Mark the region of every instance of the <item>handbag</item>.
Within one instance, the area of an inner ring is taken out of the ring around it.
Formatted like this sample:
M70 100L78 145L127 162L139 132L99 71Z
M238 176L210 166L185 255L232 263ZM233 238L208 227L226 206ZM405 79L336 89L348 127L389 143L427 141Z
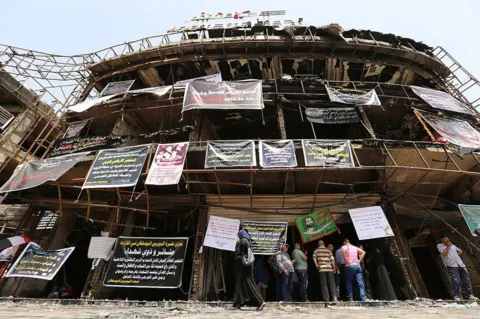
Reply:
M248 247L247 252L247 254L245 254L241 257L241 261L242 265L246 267L251 266L254 264L255 258L252 251L250 247Z

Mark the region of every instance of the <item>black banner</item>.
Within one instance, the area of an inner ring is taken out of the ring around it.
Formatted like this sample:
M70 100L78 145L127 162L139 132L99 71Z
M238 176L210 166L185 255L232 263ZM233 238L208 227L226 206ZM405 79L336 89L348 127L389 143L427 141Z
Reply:
M53 157L87 151L95 151L103 149L113 148L128 142L129 141L136 138L145 139L149 139L156 136L173 136L183 132L191 132L195 127L191 125L186 125L182 127L158 131L153 133L133 135L115 136L114 135L108 136L82 137L76 137L61 139L56 141L52 150L48 157Z
M104 150L100 150L93 163L90 171L84 183L83 188L99 188L122 187L128 187L136 185L137 181L141 174L143 166L149 150L149 145L143 145L118 149Z
M254 254L267 255L271 255L277 253L286 242L288 222L264 222L246 221L242 221L243 229L249 233L252 245L252 250Z
M73 251L75 247L49 251L41 248L37 245L33 243L29 243L17 260L7 273L6 277L23 277L47 280L52 280Z
M7 192L18 191L36 187L48 181L55 181L84 158L89 153L87 152L78 154L69 155L41 160L38 160L18 165L10 179L0 188L0 193Z
M358 90L354 89L342 88L334 88L326 85L326 89L329 97L332 102L347 104L362 105L381 105L381 103L375 90L367 91Z
M351 147L349 141L337 141L315 140L302 140L305 163L306 166L338 166L355 167L352 157Z
M351 107L337 107L333 108L307 108L305 111L308 121L313 123L326 124L340 124L359 123L360 119L357 112L355 108Z
M259 148L260 162L260 166L267 168L282 167L296 167L297 165L294 142L291 140L280 140L278 141L260 141Z
M263 99L262 81L258 80L250 81L226 82L218 82L196 81L191 82L187 85L184 96L182 112L193 109L219 109L223 110L232 109L255 109L259 110L264 108Z
M468 114L475 114L475 112L466 105L456 99L448 93L432 89L414 86L411 86L412 91L433 108L446 110L456 112Z
M205 160L205 168L232 167L249 167L256 166L255 146L254 141L250 140L246 141L208 141Z
M179 288L182 284L182 276L188 242L188 238L150 238L128 237L119 237L104 280L104 285L114 287L149 288Z

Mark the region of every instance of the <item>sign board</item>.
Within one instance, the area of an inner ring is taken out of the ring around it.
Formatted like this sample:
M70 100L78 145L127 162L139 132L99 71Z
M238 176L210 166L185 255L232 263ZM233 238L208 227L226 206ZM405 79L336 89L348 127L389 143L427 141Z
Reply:
M68 138L80 136L85 127L87 123L87 121L82 121L84 122L73 123L69 125L63 137L64 138Z
M99 236L91 237L90 243L89 245L87 257L90 259L100 259L109 260L111 255L112 249L117 240L116 238Z
M373 207L368 207L352 209L349 209L349 213L352 221L354 225L359 240L366 240L378 238L389 237L395 236L384 213L380 206L371 206Z
M33 188L39 186L48 181L56 181L65 173L88 155L88 152L71 155L68 155L46 159L33 161L18 165L10 179L0 188L0 192L7 192L18 191Z
M412 91L418 96L432 107L437 109L441 109L450 111L455 112L467 114L475 114L475 112L468 106L455 98L448 93L428 88L413 86L411 86Z
M231 251L235 251L237 235L240 225L240 220L236 219L232 219L215 216L210 216L208 225L203 244L203 246L224 250Z
M467 205L459 204L458 206L472 235L473 236L480 236L480 205Z
M127 92L131 87L135 81L136 80L127 80L129 81L109 82L107 85L102 91L100 94L102 97L112 95L123 93Z
M351 146L349 141L339 141L317 140L302 140L302 145L304 154L305 166L328 166L351 167L355 166L352 154Z
M252 250L254 254L265 255L271 255L280 251L282 246L286 243L288 227L288 222L268 222L246 221L242 221L243 229L248 232L252 246Z
M30 242L8 272L6 277L18 277L33 278L45 280L52 280L69 257L76 247L73 247L56 250L44 250L34 243Z
M142 145L117 149L103 150L99 151L85 180L83 188L95 188L128 187L136 185L137 181L141 174L143 166L149 150L149 145Z
M368 91L364 91L355 89L343 88L334 88L327 85L326 86L327 93L331 102L356 105L371 105L380 106L381 103L375 90Z
M256 166L256 160L255 145L253 140L241 141L230 141L208 141L205 160L205 168L240 167L249 167Z
M329 209L326 208L308 215L296 218L295 222L303 243L307 243L319 239L335 232L338 230L334 219Z
M333 108L306 108L305 112L307 117L308 121L312 123L325 124L343 124L356 123L361 122L356 109L352 107L335 107Z
M193 81L187 84L183 101L183 105L182 112L194 109L210 109L227 110L232 109L247 110L249 109L260 110L264 108L263 99L262 80L223 82Z
M41 217L39 222L36 228L36 230L48 230L53 228L54 227L58 217L58 214L54 212L46 210L45 210L41 212Z
M175 185L179 183L182 173L189 144L187 141L182 143L160 144L157 148L154 159L151 166L145 183L151 185Z
M188 238L128 237L119 237L116 245L104 279L104 286L113 287L144 288L155 288L159 289L174 288L179 288L182 284L182 277L188 243Z
M193 81L198 81L217 82L221 82L222 80L221 73L216 73L218 74L208 75L204 76L186 80L178 81L174 84L174 88L186 88L187 84L191 83Z
M277 141L260 141L259 145L260 165L265 168L284 167L296 167L297 165L294 142L291 140L281 140Z

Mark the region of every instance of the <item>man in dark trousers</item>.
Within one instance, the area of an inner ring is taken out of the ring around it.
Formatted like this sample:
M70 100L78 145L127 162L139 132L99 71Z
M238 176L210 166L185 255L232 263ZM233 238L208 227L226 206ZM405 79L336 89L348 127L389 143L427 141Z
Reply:
M324 243L321 239L318 243L319 247L315 250L312 257L316 267L319 272L321 289L322 293L322 297L324 301L337 301L336 292L336 288L334 276L335 264L334 258L332 252L326 248Z

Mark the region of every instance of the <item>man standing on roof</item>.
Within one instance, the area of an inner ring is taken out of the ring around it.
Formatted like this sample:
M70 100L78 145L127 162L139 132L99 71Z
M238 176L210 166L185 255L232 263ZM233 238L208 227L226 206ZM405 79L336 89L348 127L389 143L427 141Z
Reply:
M462 296L462 291L461 284L463 283L467 291L470 300L479 300L473 294L472 286L468 271L460 256L463 255L463 251L451 243L451 242L447 236L441 236L442 243L438 244L437 248L440 253L444 263L451 277L452 281L452 290L455 301L460 301Z

